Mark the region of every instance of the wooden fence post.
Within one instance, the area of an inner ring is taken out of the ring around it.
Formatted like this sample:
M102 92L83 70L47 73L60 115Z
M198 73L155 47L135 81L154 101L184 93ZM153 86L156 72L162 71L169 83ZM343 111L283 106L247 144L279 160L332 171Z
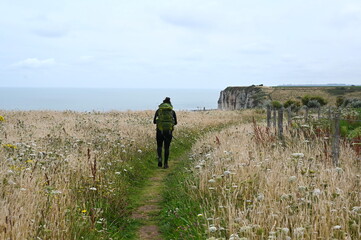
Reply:
M288 107L287 110L287 114L288 126L291 126L292 122L292 116L291 107Z
M309 109L306 105L305 107L305 111L306 109L304 120L306 123L308 120Z
M329 107L328 110L328 118L331 122L331 107Z
M318 110L318 120L320 120L321 114L321 107L319 105Z
M278 111L278 133L279 139L281 139L282 141L283 137L283 108L280 108Z
M276 124L277 116L277 112L275 108L273 108L273 127L276 128L277 122Z
M271 107L269 106L267 106L267 128L270 128L271 126Z
M332 155L333 165L335 166L339 166L340 145L340 113L338 112L336 112L333 121L333 129L332 148Z

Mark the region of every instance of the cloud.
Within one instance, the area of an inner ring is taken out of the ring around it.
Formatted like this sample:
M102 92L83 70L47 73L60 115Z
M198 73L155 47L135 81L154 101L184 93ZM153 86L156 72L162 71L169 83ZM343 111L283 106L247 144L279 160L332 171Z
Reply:
M341 11L332 19L331 23L335 26L340 28L355 27L359 27L361 23L361 6L355 5L349 5L339 10Z
M195 17L188 14L182 15L176 15L162 14L160 17L161 20L168 24L189 29L198 29L196 30L205 29L209 29L211 26L210 22L208 21L203 20L200 18Z
M271 47L269 44L255 43L252 43L241 46L240 49L236 52L243 54L258 54L262 55L263 54L267 54L271 53Z
M89 64L95 62L95 57L93 56L82 56L80 57L75 61L79 64L86 64L84 65Z
M40 68L47 67L55 65L56 61L52 58L41 60L40 60L36 58L30 58L23 60L16 63L12 65L13 67L24 68Z
M65 27L57 26L59 27L51 26L45 26L38 28L31 31L36 35L41 37L54 38L58 38L66 36L68 33L68 29Z

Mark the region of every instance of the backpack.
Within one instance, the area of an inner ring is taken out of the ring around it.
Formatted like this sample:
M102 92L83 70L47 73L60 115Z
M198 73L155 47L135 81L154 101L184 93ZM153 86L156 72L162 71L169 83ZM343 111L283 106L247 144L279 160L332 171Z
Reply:
M158 116L156 124L158 129L162 131L172 131L174 126L173 112L173 108L171 104L165 103L161 103L163 104L159 105L158 112Z

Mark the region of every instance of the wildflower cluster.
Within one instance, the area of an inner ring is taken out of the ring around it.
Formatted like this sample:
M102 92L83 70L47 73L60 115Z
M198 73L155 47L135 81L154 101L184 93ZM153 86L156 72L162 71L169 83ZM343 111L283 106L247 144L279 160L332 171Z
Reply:
M311 141L306 144L306 139L294 139L286 134L286 139L290 139L286 146L277 143L261 145L253 137L251 125L241 125L223 130L219 133L211 134L198 142L193 149L194 169L192 170L195 174L193 182L189 182L192 195L202 202L202 212L199 218L212 219L207 225L207 234L209 239L314 239L321 237L338 239L350 236L356 239L361 237L356 227L361 215L359 210L360 194L360 172L354 165L357 159L348 146L343 146L341 158L342 166L333 168L332 164L322 161L324 146L322 141L314 141L310 149ZM314 220L313 215L324 216L322 219ZM222 144L217 144L214 140L216 135Z

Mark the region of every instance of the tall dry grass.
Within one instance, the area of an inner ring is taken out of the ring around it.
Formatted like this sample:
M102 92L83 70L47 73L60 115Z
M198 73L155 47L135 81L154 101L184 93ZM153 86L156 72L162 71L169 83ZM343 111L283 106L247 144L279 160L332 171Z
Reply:
M104 224L104 231L108 230L102 216L103 210L101 204L90 202L86 199L107 198L116 206L120 207L127 204L126 199L122 197L127 189L120 189L123 181L134 176L143 174L132 167L132 161L141 161L144 152L155 151L155 127L152 122L154 111L132 112L96 112L86 113L67 111L63 112L45 111L0 111L4 121L0 122L0 239L63 239L78 238L82 237L82 231L74 232L73 228L85 231L97 224ZM203 131L207 128L236 121L238 114L234 112L216 112L177 112L179 123L175 131L175 136L184 137L191 132ZM117 193L116 198L110 198Z
M200 222L206 224L208 231L207 236L211 239L344 239L361 239L361 178L360 161L350 147L345 143L341 145L340 167L333 167L328 153L330 140L323 138L305 138L302 134L296 137L294 132L286 134L284 143L279 141L264 126L256 128L250 124L242 124L237 126L233 126L218 133L210 133L194 146L192 158L196 161L193 168L195 180L187 183L191 192L191 196L201 201L203 212L198 213Z

